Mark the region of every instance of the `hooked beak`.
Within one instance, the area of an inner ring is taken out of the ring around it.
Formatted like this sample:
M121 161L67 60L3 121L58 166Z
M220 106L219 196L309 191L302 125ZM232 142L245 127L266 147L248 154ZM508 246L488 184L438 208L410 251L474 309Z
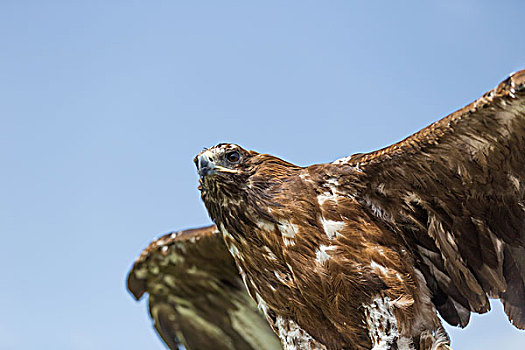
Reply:
M208 175L209 175L213 174L216 170L215 163L214 165L212 155L210 151L206 151L196 157L195 159L195 163L200 177L203 178Z
M213 152L207 150L197 156L194 161L196 165L200 178L202 179L207 176L212 175L217 172L228 173L236 173L236 171L227 168L214 163Z

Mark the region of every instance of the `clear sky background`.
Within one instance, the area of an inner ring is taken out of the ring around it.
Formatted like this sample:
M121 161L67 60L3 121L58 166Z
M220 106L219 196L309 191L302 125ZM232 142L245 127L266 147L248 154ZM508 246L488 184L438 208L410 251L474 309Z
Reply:
M197 176L191 158L202 149L224 141L238 143L250 149L270 153L301 165L328 161L357 152L368 151L393 143L474 100L516 70L525 68L524 1L511 1L361 1L4 1L0 1L0 328L0 349L163 349L147 316L145 302L136 303L124 288L127 272L142 249L154 238L166 232L211 223L197 192ZM465 330L450 330L455 349L525 349L525 332L516 331L507 321L498 302L490 314L474 318Z

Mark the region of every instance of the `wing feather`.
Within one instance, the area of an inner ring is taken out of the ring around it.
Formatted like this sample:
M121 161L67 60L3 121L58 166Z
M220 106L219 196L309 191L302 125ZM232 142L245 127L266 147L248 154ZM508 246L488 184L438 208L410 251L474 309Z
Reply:
M149 310L156 330L170 349L179 349L180 345L184 345L186 349L281 349L280 343L264 317L246 291L236 266L224 243L222 236L214 225L201 228L177 232L168 234L152 242L142 253L135 263L128 276L128 288L138 301L145 293L149 293Z
M356 155L334 162L360 169L362 175L358 183L358 193L363 204L374 213L384 213L379 216L401 235L418 260L421 269L433 294L433 301L443 317L451 324L464 326L468 323L470 311L485 312L491 309L487 297L498 297L503 301L508 318L519 328L525 328L525 85L525 70L514 74L477 100L460 110L436 122L398 143L374 152Z

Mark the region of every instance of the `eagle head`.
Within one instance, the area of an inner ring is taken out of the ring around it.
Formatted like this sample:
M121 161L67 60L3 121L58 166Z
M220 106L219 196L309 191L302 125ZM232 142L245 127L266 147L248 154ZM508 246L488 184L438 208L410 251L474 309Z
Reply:
M214 220L216 215L221 208L218 205L223 206L227 204L238 203L243 195L245 191L248 180L254 171L255 166L254 161L259 154L256 152L246 150L237 145L228 143L222 143L202 151L193 159L200 177L199 182L199 188L202 198Z
M211 217L216 223L226 221L224 216L232 216L251 207L257 210L265 205L271 205L272 199L279 191L279 185L299 167L271 155L258 153L254 151L247 150L235 144L227 143L222 143L202 151L193 159L201 180L199 180L201 195Z
M204 150L197 155L194 160L196 166L202 182L215 176L223 176L226 174L240 174L247 164L248 159L258 153L252 151L248 151L237 145L226 143L222 143Z

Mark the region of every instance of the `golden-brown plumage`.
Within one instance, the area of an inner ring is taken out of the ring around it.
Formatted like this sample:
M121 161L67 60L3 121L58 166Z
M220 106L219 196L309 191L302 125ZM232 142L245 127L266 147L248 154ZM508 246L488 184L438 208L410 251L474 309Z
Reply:
M469 311L485 312L491 309L487 297L502 298L508 318L519 328L525 328L525 209L525 70L515 74L473 103L400 142L383 150L350 158L347 164L360 168L363 173L359 195L368 209L377 207L384 211L385 221L401 234L417 259L433 293L433 301L443 317L451 324L464 326L468 323Z
M326 164L299 167L272 156L245 150L234 144L221 144L200 153L195 160L201 179L202 198L211 217L221 232L251 297L257 302L286 349L448 349L449 340L437 316L438 312L451 325L466 326L471 312L483 313L490 309L488 297L501 298L510 321L518 328L525 328L525 70L513 75L475 102L396 144L375 152L355 155Z

